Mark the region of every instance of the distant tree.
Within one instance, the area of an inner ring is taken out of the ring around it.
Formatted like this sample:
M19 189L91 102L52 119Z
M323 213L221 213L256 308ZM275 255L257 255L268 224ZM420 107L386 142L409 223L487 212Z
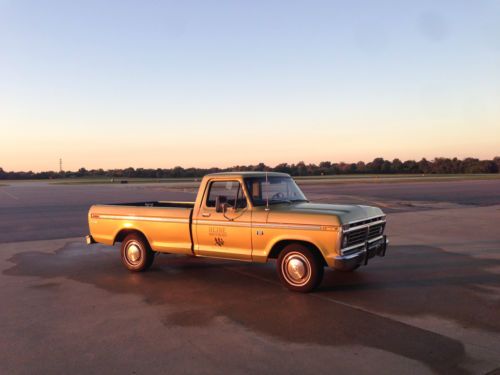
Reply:
M357 173L357 164L355 163L351 163L349 164L349 168L348 170L350 174L353 174Z
M498 173L499 171L499 166L494 161L486 160L484 161L482 161L484 168L483 174L484 173Z
M183 175L184 169L182 167L178 166L175 166L171 172L169 177L173 177L175 178L182 177Z
M349 171L349 164L348 164L344 162L339 162L341 163L338 163L337 167L339 171L339 173L344 174L348 173Z
M278 164L273 170L277 172L287 173L290 174L292 170L290 165L286 163L280 163L282 164Z
M384 160L381 166L381 172L384 173L391 173L392 171L392 165L390 161L386 160Z
M394 173L402 173L403 171L403 164L400 159L397 158L392 161L391 170Z
M302 161L301 161L295 166L296 174L296 175L301 176L306 176L307 174L307 168L304 162Z
M358 161L356 164L356 169L358 173L365 173L367 168L366 167L365 163L362 161Z
M281 163L272 168L262 163L255 165L238 165L223 169L215 167L209 168L185 168L181 167L148 169L142 168L108 169L110 170L96 169L88 170L83 167L76 171L64 171L60 172L50 171L43 171L35 173L31 171L6 171L0 167L0 179L41 179L87 177L100 177L127 178L140 177L145 178L200 177L206 174L224 171L261 171L270 170L287 173L295 176L318 175L377 173L441 173L445 174L454 173L500 173L500 156L490 160L480 160L476 158L464 158L466 159L436 157L432 162L424 158L417 162L413 160L402 161L396 158L392 162L379 157L366 164L362 161L354 163L323 161L317 165L313 163L305 164L302 160L296 164Z
M419 172L424 173L431 173L432 164L424 158L423 158L417 163L418 165Z
M126 177L132 177L137 176L137 174L134 168L130 167L124 169L122 173L123 176Z
M419 171L418 164L413 160L408 160L403 163L403 172L406 173L418 173Z
M367 164L367 168L370 172L375 173L381 173L383 164L384 164L384 159L382 158L375 158L373 161Z
M500 171L500 156L498 156L494 158L493 161L497 166L497 173L499 173Z
M77 177L82 177L87 176L88 173L86 169L82 167L82 168L79 169L76 174Z
M473 158L465 158L462 162L464 172L467 173L481 173L481 168L479 159Z
M260 163L251 169L254 171L265 171L270 169L262 162Z
M456 158L451 159L451 164L450 171L447 173L463 173L463 165L462 161L458 160L458 158L454 157Z

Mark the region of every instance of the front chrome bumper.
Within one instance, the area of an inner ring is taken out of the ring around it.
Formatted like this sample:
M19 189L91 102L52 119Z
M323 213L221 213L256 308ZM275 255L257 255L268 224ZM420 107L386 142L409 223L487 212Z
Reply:
M333 269L348 270L354 268L359 265L367 265L369 259L375 256L385 256L389 241L386 235L383 235L381 239L377 241L369 242L365 242L364 247L362 244L356 251L356 252L344 255L336 256L334 259Z

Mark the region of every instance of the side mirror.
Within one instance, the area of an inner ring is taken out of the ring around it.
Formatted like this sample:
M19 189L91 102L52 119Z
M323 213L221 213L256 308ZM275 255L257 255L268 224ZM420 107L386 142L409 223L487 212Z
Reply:
M216 196L215 207L217 213L224 213L226 210L227 201L227 197L225 196L219 195L221 196Z

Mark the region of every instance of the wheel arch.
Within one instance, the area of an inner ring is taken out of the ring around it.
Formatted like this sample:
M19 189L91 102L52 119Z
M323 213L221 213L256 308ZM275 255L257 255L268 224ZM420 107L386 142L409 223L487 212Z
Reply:
M287 246L291 244L296 243L300 244L310 249L322 262L325 267L327 264L325 257L319 247L312 242L307 240L297 239L282 239L274 243L271 248L268 255L268 259L277 259L282 250Z
M129 234L131 234L135 233L141 236L147 241L150 246L152 244L151 243L148 238L141 230L134 228L121 228L115 235L113 241L113 245L118 242L122 242Z

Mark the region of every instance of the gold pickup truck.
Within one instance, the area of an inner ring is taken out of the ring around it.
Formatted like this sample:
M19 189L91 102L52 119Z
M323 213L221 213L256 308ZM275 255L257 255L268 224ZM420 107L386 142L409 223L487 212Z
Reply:
M95 205L90 208L88 215L90 234L86 238L88 245L95 242L110 245L121 242L121 259L126 268L132 271L144 271L152 265L156 253L184 254L194 256L219 258L253 262L266 262L270 259L276 259L278 275L283 284L292 291L307 292L318 286L322 279L325 266L344 271L352 271L376 255L384 257L388 243L384 232L386 221L385 215L379 208L359 205L339 205L310 203L292 178L288 174L259 172L232 172L206 175L203 179L195 202L182 202L166 201Z

